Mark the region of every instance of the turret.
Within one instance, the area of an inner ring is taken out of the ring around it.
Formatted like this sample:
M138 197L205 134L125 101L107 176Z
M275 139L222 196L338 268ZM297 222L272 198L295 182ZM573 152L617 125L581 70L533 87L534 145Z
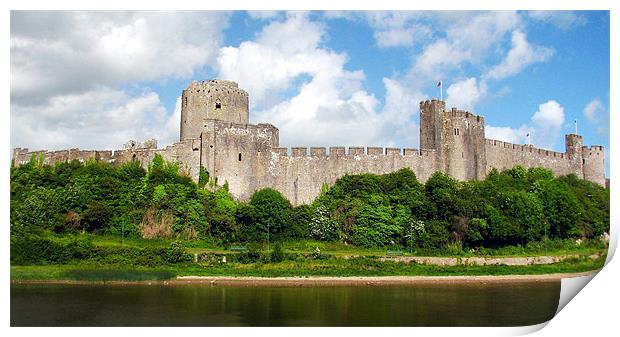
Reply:
M565 140L566 154L568 159L570 163L570 168L571 172L582 178L584 177L582 149L583 145L583 139L581 135L573 134L565 134Z
M211 81L193 82L183 91L182 98L182 102L180 136L181 141L188 138L199 138L203 127L203 122L207 119L215 119L240 124L247 124L249 120L249 97L246 91L239 88L237 83L231 81L221 80L209 80Z
M604 150L603 146L594 145L589 148L584 146L582 149L583 167L584 179L600 184L601 186L605 186L605 177Z
M433 99L429 101L429 100L420 102L420 149L435 149L439 150L441 142L441 133L443 117L443 113L445 109L445 102Z

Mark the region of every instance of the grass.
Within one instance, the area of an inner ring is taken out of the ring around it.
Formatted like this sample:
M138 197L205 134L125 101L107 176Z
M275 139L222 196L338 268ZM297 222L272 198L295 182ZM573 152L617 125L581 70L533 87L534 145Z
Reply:
M309 240L287 240L282 242L283 249L288 252L299 253L312 253L317 246L324 253L339 257L352 256L386 256L388 251L402 251L403 255L426 256L462 257L477 256L513 257L524 256L556 256L569 254L588 255L605 252L606 248L603 243L587 243L577 246L573 240L566 240L562 241L550 240L544 243L534 243L523 247L519 246L512 246L495 249L483 248L477 251L471 251L464 249L456 252L447 250L429 250L417 249L410 252L407 247L396 246L367 248L354 246L339 242L328 242ZM163 248L168 247L176 240L163 238L147 240L137 237L124 238L121 244L121 237L117 235L97 235L85 233L75 234L65 234L59 235L50 233L46 236L55 241L66 244L74 239L87 239L97 246L107 246L118 247L123 246L142 248L146 247ZM183 245L190 254L201 253L229 252L226 247L211 241L201 240L184 241ZM240 243L231 246L247 246L246 244ZM263 244L263 249L267 248L266 244Z
M233 263L205 265L192 263L151 267L116 265L99 265L91 263L82 263L69 265L11 266L11 280L75 280L98 281L117 280L134 281L171 279L176 276L247 276L265 277L308 276L461 276L488 275L527 275L557 273L572 273L596 270L603 267L606 256L593 260L585 257L570 259L556 264L524 266L440 266L384 261L362 257L350 259L336 258L321 260L284 261L277 263Z

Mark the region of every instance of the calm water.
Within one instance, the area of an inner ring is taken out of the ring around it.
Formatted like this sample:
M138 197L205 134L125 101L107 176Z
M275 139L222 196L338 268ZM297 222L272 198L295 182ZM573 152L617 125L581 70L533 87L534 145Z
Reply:
M560 287L558 283L541 283L453 285L362 286L306 287L233 287L201 285L135 285L127 286L113 285L11 285L11 326L18 326L506 326L538 324L552 318L558 305Z

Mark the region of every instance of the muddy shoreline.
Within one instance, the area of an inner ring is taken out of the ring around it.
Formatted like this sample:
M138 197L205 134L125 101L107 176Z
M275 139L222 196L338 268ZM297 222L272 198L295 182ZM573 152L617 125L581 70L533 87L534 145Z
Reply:
M370 277L322 277L318 276L306 277L241 277L219 276L180 276L175 279L167 280L139 281L92 281L70 280L11 280L11 284L21 284L28 285L39 284L62 285L164 285L168 286L198 284L213 286L289 286L302 287L307 286L311 287L318 286L370 286L393 285L436 284L476 284L499 283L525 283L560 282L562 278L570 278L586 276L599 272L595 270L581 273L563 273L528 275L504 275L492 276L488 275L474 276L392 276Z

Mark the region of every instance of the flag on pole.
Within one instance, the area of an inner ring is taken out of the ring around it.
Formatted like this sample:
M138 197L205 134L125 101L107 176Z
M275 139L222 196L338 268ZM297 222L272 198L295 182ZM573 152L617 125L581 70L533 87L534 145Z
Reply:
M442 81L440 80L437 85L437 86L440 90L440 100L443 101L442 85Z
M437 87L441 87L442 83L440 80L437 85Z
M575 134L578 134L577 121L575 118L574 122L575 130Z

